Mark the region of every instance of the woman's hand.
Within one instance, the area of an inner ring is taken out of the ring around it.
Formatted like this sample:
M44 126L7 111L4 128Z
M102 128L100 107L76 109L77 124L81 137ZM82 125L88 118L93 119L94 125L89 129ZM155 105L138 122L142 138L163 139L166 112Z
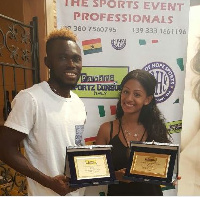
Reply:
M115 171L115 175L117 180L128 183L132 182L123 178L124 174L125 174L126 168L122 168L124 169L121 169L117 171Z
M177 176L177 178L173 181L173 185L176 186L178 184L178 180L181 180L181 176Z

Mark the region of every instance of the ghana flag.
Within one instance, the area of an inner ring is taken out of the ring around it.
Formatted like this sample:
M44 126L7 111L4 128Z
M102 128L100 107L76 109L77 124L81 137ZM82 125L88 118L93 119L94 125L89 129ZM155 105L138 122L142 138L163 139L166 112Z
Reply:
M96 135L95 137L91 137L83 139L85 140L85 145L94 145L96 141Z
M82 41L83 50L84 54L85 55L89 54L102 52L102 50L101 39L99 38L95 39L87 40Z

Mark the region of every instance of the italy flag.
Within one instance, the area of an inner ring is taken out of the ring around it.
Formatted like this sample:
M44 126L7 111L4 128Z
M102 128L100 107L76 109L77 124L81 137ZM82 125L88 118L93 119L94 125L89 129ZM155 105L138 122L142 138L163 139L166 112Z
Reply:
M87 40L82 41L83 50L84 54L85 55L89 54L102 52L102 50L101 39L99 38L95 39Z

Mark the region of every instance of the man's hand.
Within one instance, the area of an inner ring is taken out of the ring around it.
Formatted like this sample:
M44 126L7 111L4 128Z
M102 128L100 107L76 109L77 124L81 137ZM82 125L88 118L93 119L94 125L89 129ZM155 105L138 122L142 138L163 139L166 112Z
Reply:
M53 177L51 181L51 185L50 183L49 188L51 189L55 192L62 196L66 196L65 195L78 189L79 188L71 188L69 185L69 178L63 175L59 175L54 177Z

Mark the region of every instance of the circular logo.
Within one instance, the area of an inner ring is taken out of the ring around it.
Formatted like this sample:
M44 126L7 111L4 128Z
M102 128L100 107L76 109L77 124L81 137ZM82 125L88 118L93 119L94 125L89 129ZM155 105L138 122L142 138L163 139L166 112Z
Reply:
M126 45L126 39L112 39L111 42L112 47L117 50L122 50Z
M142 69L146 71L147 71L153 75L157 81L157 85L155 89L155 93L154 95L157 103L159 103L163 102L169 98L172 94L175 88L176 81L174 73L170 67L166 64L162 62L153 62L148 64Z

